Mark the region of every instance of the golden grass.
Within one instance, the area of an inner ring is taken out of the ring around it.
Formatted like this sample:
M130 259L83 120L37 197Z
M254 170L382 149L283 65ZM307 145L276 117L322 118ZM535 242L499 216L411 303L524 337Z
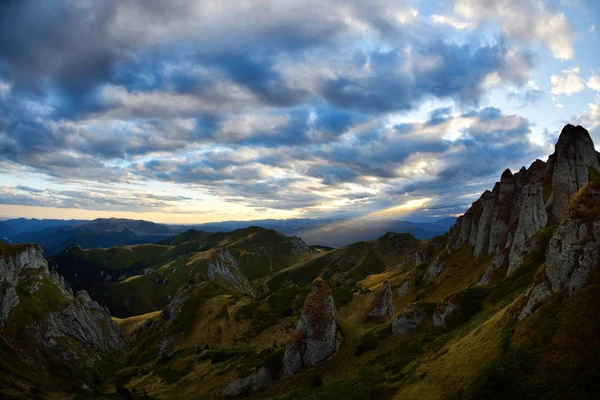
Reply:
M143 276L144 275L135 275L131 276L120 282L121 283L126 283L134 280Z
M500 351L500 334L505 321L504 315L508 307L499 311L480 326L466 335L450 342L441 349L438 353L428 357L430 359L419 359L420 364L414 374L423 378L422 379L402 387L394 399L408 400L412 399L427 400L442 399L453 394L460 387L470 386L475 383L481 371L481 367L496 358Z
M480 257L475 260L472 256L473 248L469 245L465 245L457 251L451 254L444 262L444 270L438 281L435 282L435 287L428 295L425 300L431 302L440 301L450 294L460 291L468 287L475 282L481 277L493 259L493 254Z
M146 314L134 316L126 318L122 318L112 317L112 320L116 322L121 328L126 335L131 335L145 322L149 319L153 319L159 317L162 311L155 311Z

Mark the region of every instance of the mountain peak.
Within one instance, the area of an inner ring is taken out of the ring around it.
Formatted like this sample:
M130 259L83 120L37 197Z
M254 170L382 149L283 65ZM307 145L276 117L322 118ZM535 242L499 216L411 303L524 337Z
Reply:
M581 141L585 143L593 148L593 142L590 136L588 131L580 125L575 126L571 124L567 124L562 130L557 143L556 144L556 149L561 146L567 144Z
M595 150L593 142L587 130L580 126L574 126L569 124L564 127L555 146L555 152L552 158L553 162L552 191L552 214L557 220L561 220L572 196L588 182L590 167L600 172L600 166L598 154Z
M502 173L501 178L501 182L504 181L508 180L513 178L513 175L510 169L508 168Z

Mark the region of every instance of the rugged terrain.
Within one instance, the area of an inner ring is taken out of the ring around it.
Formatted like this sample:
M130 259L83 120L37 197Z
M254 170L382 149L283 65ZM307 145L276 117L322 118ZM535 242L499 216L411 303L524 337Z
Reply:
M36 245L1 246L0 313L3 353L0 394L17 397L27 394L52 398L211 398L236 397L294 399L298 398L413 399L579 399L596 397L600 375L596 368L600 350L600 270L600 158L585 128L566 125L548 161L537 160L515 173L506 169L494 187L482 194L446 234L422 242L409 233L387 233L379 238L334 249L307 246L301 239L285 236L273 230L253 227L226 233L209 233L191 230L158 243L98 249L66 248L46 263ZM67 372L58 375L56 365L69 365ZM114 313L113 324L104 305Z

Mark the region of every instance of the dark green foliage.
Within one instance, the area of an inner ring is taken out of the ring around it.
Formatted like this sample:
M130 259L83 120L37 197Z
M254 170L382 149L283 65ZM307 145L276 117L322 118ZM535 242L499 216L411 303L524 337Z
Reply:
M182 367L174 368L169 365L158 365L155 369L156 373L167 381L172 383L177 382L193 370L193 362L188 362Z
M309 287L298 287L295 285L284 285L278 290L269 295L266 299L259 301L255 301L244 306L236 313L236 320L251 319L252 330L247 334L251 337L257 336L270 327L276 324L280 318L290 317L295 314L295 310L300 310L310 289Z
M379 344L379 342L375 330L371 330L361 337L361 339L354 353L355 356L359 356L368 351L375 349Z
M283 359L284 351L283 349L278 349L266 356L264 363L264 367L268 369L275 378L279 377L282 370L282 363Z
M332 293L336 307L341 307L349 303L353 299L354 295L354 288L346 286L340 286L342 287L337 287L332 290Z
M222 349L212 349L206 350L198 357L198 361L201 361L210 359L212 364L220 363L234 359L243 358L251 356L255 354L254 350L250 349L236 348L226 348Z
M458 303L458 309L453 313L447 317L445 324L446 328L451 329L455 328L469 320L474 315L478 313L482 309L483 301L487 296L489 292L487 288L476 286L472 286L452 296L452 301Z
M391 323L386 323L385 325L381 327L376 329L376 336L378 340L384 340L391 336L393 332L392 331L392 327Z
M323 382L322 378L318 375L316 375L311 381L309 385L312 389L313 388L319 387L323 385Z

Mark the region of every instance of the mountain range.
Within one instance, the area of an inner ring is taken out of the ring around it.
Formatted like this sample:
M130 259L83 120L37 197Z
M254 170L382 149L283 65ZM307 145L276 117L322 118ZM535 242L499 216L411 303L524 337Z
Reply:
M0 244L0 392L4 398L102 398L211 399L234 398L269 399L596 399L600 373L597 367L600 351L600 156L584 127L566 125L548 161L537 160L517 171L504 170L495 186L486 192L443 234L422 240L407 232L388 232L375 239L360 241L336 248L310 245L299 236L289 236L268 227L250 226L223 232L188 229L159 240L165 229L140 222L127 226L128 231L154 235L154 242L99 248L86 248L73 244L45 260L38 244Z
M44 220L19 218L0 222L0 237L11 243L38 243L43 249L45 256L52 256L72 245L78 245L85 248L107 247L157 242L192 228L208 232L227 232L251 226L259 226L269 229L273 229L286 235L300 237L311 245L322 245L330 247L338 247L362 240L373 240L388 231L413 233L419 239L428 239L444 232L454 223L454 218L446 218L430 222L416 222L391 220L310 219L265 220L249 221L227 221L216 224L178 225L160 224L147 221L115 218L92 220Z

